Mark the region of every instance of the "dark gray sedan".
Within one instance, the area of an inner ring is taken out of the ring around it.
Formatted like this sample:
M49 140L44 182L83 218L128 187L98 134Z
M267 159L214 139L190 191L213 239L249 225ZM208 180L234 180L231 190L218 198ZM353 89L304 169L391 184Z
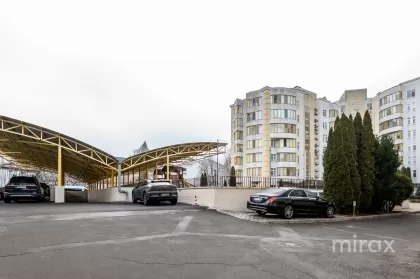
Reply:
M159 203L163 201L169 201L174 206L177 202L178 198L178 194L177 187L172 184L170 180L144 180L132 190L132 202L136 203L140 200L144 205L148 205L154 202Z

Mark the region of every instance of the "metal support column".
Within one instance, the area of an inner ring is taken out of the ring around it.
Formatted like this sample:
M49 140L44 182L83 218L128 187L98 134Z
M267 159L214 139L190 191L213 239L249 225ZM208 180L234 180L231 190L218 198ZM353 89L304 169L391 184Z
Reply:
M148 179L148 164L146 164L146 177L144 178Z
M166 174L167 172L166 179L170 180L168 179L170 179L170 174L169 159L169 152L167 155L167 165Z
M132 182L134 185L135 181L135 169L133 169L132 176Z
M115 182L114 171L112 168L111 175L111 188L114 188L115 186Z
M61 143L61 139L59 137L58 155L58 171L57 175L58 185L56 186L64 186L64 177L63 164L62 159L63 159Z
M155 179L157 179L158 173L158 165L156 161L155 166L154 180Z

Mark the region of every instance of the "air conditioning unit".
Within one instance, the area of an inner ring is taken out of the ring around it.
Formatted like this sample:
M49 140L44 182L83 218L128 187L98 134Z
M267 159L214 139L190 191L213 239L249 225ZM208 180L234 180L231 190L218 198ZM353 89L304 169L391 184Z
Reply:
M318 115L318 109L314 109L314 114L317 115Z

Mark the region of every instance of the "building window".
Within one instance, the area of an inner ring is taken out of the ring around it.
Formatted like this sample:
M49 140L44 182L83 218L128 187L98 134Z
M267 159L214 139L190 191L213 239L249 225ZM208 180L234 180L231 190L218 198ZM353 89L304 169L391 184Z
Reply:
M234 139L237 140L243 140L243 131L236 131L234 134Z
M416 177L416 170L413 170L413 177Z
M323 116L326 117L327 117L327 110L323 110Z
M296 98L295 96L285 95L272 95L271 98L271 103L274 104L287 104L296 105Z
M247 103L248 107L252 107L259 106L260 104L261 97L257 97L249 99L248 98Z
M409 126L410 124L410 118L407 118L407 122Z
M242 156L238 156L234 158L235 165L243 165L243 158Z
M408 131L408 137L410 140L411 136L411 131Z
M413 139L416 139L416 130L411 131L413 132Z
M277 169L278 176L296 176L296 168L292 167L281 167Z
M289 139L281 138L279 139L272 139L271 142L271 147L276 148L295 148L296 146L296 139Z
M241 127L243 127L243 119L241 118L236 118L234 121L234 128Z
M295 116L298 118L296 118L298 123L299 123L299 115Z
M257 111L255 112L251 112L247 113L247 122L253 121L256 120L261 120L262 118L262 113L261 111Z
M345 105L342 105L341 108L341 113L345 113Z
M261 139L258 139L254 140L248 140L247 143L247 148L250 149L257 148L261 148L262 146L262 141Z
M416 124L416 118L417 117L413 116L412 121L413 124Z
M236 169L235 172L236 177L242 177L243 174L243 170L239 169Z
M271 176L276 176L276 168L271 168L270 172Z
M410 145L408 145L408 146L408 150L410 153L411 149Z
M237 114L242 114L243 112L243 107L239 105L236 105L234 108L234 113Z
M368 103L367 106L367 108L370 112L372 109L372 103Z
M329 112L329 118L336 118L339 114L339 112L338 111L334 109L330 109Z
M407 99L414 97L415 97L415 90L411 90L407 91Z
M397 113L399 113L403 112L403 106L401 105L395 105L397 106L393 106L380 111L379 114L379 119L380 119L387 116Z
M247 133L248 137L250 135L256 135L260 134L260 129L262 125L256 125L252 126L248 126L247 129Z
M261 168L248 168L246 169L247 173L247 176L251 176L255 177L257 176L261 176Z
M262 160L262 153L250 153L246 155L246 162L248 163L257 162L261 162Z
M401 98L401 92L397 92L393 93L381 98L379 101L379 106L382 106L388 103L395 102L393 101L400 100Z
M328 123L327 122L323 122L323 129L328 129Z
M407 106L407 111L410 112L410 106Z
M413 145L413 151L416 151L416 145Z
M270 127L271 133L289 133L296 134L296 126L295 124L291 124L279 123L277 124L271 124Z
M295 110L285 109L272 109L271 112L271 118L274 119L296 119L296 112Z
M323 142L327 142L327 139L328 141L327 135L323 135Z
M235 144L234 147L234 152L243 152L243 144Z
M276 154L271 154L271 162L277 162L277 159Z
M393 127L402 126L403 124L403 119L401 118L394 118L396 119L392 119L379 124L379 131L382 131Z
M296 162L296 154L294 153L277 153L277 161L280 162Z

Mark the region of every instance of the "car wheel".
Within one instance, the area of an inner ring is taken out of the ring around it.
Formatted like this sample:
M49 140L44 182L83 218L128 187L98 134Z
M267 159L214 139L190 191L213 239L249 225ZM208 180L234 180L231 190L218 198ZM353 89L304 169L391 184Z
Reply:
M11 199L7 198L5 198L4 201L4 203L11 203Z
M4 194L2 193L0 193L0 200L3 200L4 198Z
M335 212L334 213L334 209L333 206L328 206L326 210L325 216L328 218L332 218L333 217Z
M266 212L263 212L259 210L255 212L260 216L262 216L266 215Z
M145 205L149 205L150 203L147 199L145 195L143 195L143 204Z
M132 203L137 203L137 199L135 197L133 192L132 194Z
M293 207L290 205L286 205L284 209L283 216L287 219L291 219L293 217L294 213Z
M177 200L172 200L170 201L171 205L176 205L177 204Z

